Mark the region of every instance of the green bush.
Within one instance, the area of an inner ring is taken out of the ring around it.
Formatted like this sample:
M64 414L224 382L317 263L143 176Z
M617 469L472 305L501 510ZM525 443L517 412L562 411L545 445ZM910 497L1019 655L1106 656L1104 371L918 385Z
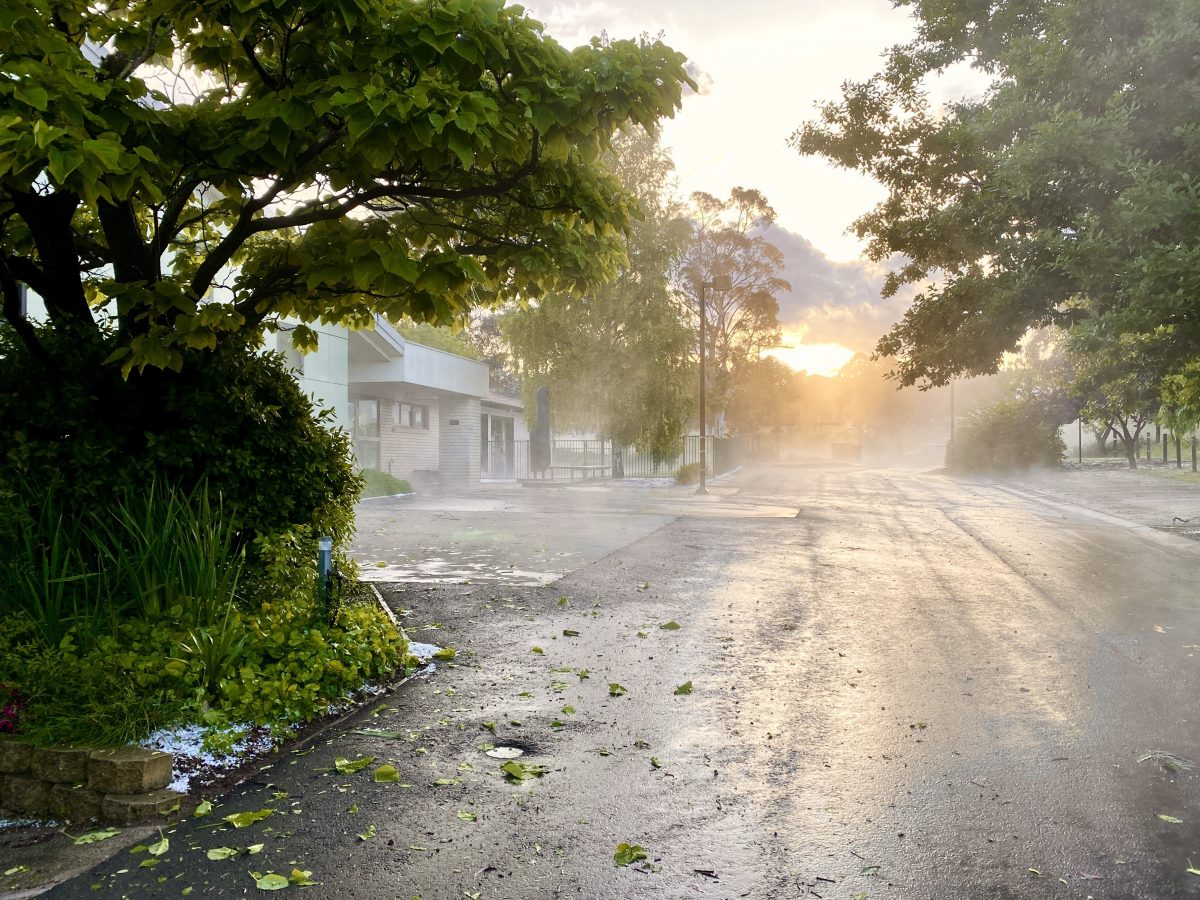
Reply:
M1059 467L1066 449L1059 432L1061 413L1056 407L1033 398L1005 400L971 413L956 428L954 440L947 447L946 466L953 471L965 473L1001 473L1039 467Z
M700 484L702 471L700 463L699 462L685 464L679 469L675 476L676 483L682 485Z
M299 528L334 537L340 546L353 534L353 506L362 484L351 459L348 436L323 425L330 412L317 412L277 354L259 354L249 347L232 344L213 351L189 351L179 372L148 368L123 380L117 368L99 365L112 351L112 338L77 335L68 337L43 329L41 339L65 368L57 377L48 377L7 325L0 325L0 456L0 485L57 485L60 504L68 516L106 504L121 490L139 491L155 480L191 491L202 481L234 516L233 524L246 540Z
M362 472L364 486L361 497L378 497L412 492L412 486L407 480L396 478L387 473L373 469L367 469Z

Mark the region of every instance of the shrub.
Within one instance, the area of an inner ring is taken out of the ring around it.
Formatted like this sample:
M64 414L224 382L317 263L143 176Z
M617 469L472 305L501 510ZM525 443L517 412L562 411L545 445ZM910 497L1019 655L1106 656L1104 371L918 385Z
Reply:
M244 345L231 344L214 351L190 351L181 372L148 368L124 381L116 368L99 365L113 347L112 337L67 336L45 329L40 337L67 369L54 378L42 373L42 369L6 325L0 327L0 421L0 484L58 485L59 501L68 515L103 505L122 490L138 491L155 479L191 491L202 481L235 517L233 525L249 539L302 526L333 537L341 545L353 532L353 506L362 484L351 460L348 435L324 427L329 411L317 412L277 354L261 354Z
M699 462L685 464L679 469L674 477L677 484L684 485L699 484L701 479L701 466Z
M947 447L946 466L954 471L968 473L1006 472L1037 467L1058 467L1066 448L1059 433L1060 418L1055 408L1034 398L1005 400L971 413L957 426L953 442Z
M373 469L367 469L362 472L364 487L362 493L362 497L371 497L388 496L396 494L412 493L412 486L407 480L396 478L387 473Z

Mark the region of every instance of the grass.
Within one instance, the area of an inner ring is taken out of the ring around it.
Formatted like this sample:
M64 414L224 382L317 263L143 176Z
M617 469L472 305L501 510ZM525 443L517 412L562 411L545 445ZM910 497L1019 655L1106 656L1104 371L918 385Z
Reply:
M372 469L364 469L363 474L365 483L361 498L367 498L412 493L412 486L407 480L396 478L387 473Z

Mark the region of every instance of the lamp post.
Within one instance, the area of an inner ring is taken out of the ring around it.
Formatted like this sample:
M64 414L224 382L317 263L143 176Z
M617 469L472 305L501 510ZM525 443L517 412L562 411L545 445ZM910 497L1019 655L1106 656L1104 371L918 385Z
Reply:
M696 492L698 494L707 494L706 481L706 430L707 426L706 413L706 302L705 293L706 289L714 291L729 291L732 287L731 277L727 275L713 275L711 280L699 283L699 318L700 322L699 337L699 392L700 448L699 452L700 484Z

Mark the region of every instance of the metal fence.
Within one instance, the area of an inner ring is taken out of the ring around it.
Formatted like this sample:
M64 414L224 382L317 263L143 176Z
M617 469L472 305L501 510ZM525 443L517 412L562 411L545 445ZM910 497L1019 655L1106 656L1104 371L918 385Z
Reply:
M688 434L679 443L677 452L670 456L656 460L653 455L630 447L620 448L615 457L611 440L589 439L557 439L552 442L551 466L608 466L612 477L673 477L684 466L699 462L701 436ZM777 459L780 451L776 435L739 435L728 438L705 437L706 467L709 475L724 474L749 461ZM535 473L531 470L529 440L488 442L481 461L481 476L486 479L516 479L520 480L548 477L549 473Z

